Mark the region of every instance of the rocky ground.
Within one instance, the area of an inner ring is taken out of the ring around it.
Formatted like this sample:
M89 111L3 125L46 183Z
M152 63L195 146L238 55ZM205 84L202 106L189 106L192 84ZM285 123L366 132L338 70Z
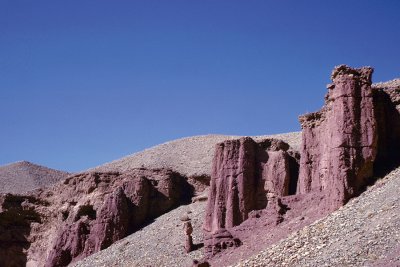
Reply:
M202 176L206 175L209 176L211 172L212 161L214 154L215 145L226 140L240 138L240 136L214 135L204 135L185 138L167 142L145 150L94 168L89 170L102 171L118 171L123 172L135 168L145 167L148 168L168 168L188 177ZM291 133L251 137L257 141L269 137L280 139L288 143L293 149L297 150L300 148L301 132L295 132Z
M52 169L25 161L21 161L3 166L0 167L0 193L23 193L35 189L44 187L55 183L67 177L69 173Z
M203 250L201 246L203 235L201 228L203 221L206 201L200 201L189 205L185 205L171 211L159 217L147 226L127 237L119 241L110 247L84 259L73 266L77 267L108 266L106 267L117 266L124 266L128 267L135 266L191 266L192 260L201 258L203 255ZM191 218L194 231L193 234L193 242L199 248L188 254L184 250L183 246L184 242L184 234L180 217L186 214Z
M399 196L400 188L400 167L382 179L357 198L355 198L339 210L291 235L287 238L246 260L241 261L237 266L388 266L400 266L400 200Z
M400 79L394 79L389 81L383 82L374 83L372 86L374 88L399 88L400 86Z
M265 249L260 253L245 260L246 256L235 266L396 266L400 266L400 199L397 194L400 190L400 167L371 187L359 197L352 200L345 206L334 213L292 234L287 238ZM119 241L110 247L91 256L73 265L77 267L90 266L190 266L193 259L200 259L203 255L202 249L186 254L183 249L183 240L184 236L180 216L188 212L194 226L194 244L202 243L202 232L200 231L204 216L205 202L197 202L192 204L183 206L161 216L137 232ZM226 266L219 260L217 266Z

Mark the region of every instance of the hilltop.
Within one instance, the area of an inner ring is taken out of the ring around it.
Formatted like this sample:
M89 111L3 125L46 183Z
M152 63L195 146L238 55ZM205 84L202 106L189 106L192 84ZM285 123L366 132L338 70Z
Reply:
M39 188L45 187L60 181L66 178L69 174L69 173L49 168L42 166L26 161L21 161L5 165L0 167L0 193L22 193Z

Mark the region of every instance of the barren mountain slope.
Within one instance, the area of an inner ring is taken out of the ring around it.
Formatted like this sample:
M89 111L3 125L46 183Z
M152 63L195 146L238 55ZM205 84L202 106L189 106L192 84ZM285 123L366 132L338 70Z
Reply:
M210 175L211 171L212 160L214 155L214 148L216 144L229 139L236 139L241 136L213 135L204 135L185 138L180 139L164 143L145 150L105 164L89 170L102 171L126 171L135 168L143 167L150 168L168 168L188 177L192 177ZM252 137L257 141L268 137L280 139L288 143L293 149L298 150L300 146L301 137L301 132L294 132L292 133L281 134L273 135Z
M400 168L398 168L371 187L359 197L352 200L345 206L327 217L295 233L248 260L242 261L238 266L400 266L400 202L400 198L398 194L400 190ZM161 216L141 230L121 240L110 247L91 256L73 266L190 266L192 259L199 259L202 255L202 249L186 254L183 249L183 240L184 236L180 216L190 210L194 229L194 244L201 242L201 226L204 214L205 203L197 202L190 205L181 207Z
M3 166L0 167L0 193L21 193L53 184L67 177L69 173L52 169L25 161L21 161Z
M283 239L278 245L289 241L289 245L284 248L280 247L274 251L275 255L263 257L263 253L254 261L249 260L242 264L261 266L320 266L324 264L328 266L364 266L368 264L387 266L395 266L396 263L388 261L398 261L399 243L399 200L398 195L400 180L400 167L378 182L359 197L354 199L347 205L328 217L317 222ZM129 236L105 250L94 255L77 264L77 266L188 266L193 258L200 258L202 251L197 251L187 255L183 251L183 233L179 219L179 215L185 212L186 207L181 207L160 217L140 231ZM188 176L209 175L215 143L225 140L237 138L230 136L201 136L173 141L106 165L111 170L124 170L130 168L139 162L145 166L169 167ZM284 140L297 150L300 145L300 133L294 133L287 136L272 136ZM202 210L194 208L191 215L194 222L195 232L199 229L204 216ZM260 252L252 251L246 255L240 253L233 262L221 261L215 266L225 266L241 260L246 260L248 256ZM398 80L388 82L375 85L376 88L385 88L398 90ZM290 243L293 237L300 236L304 239L298 244ZM261 249L275 246L261 242ZM240 252L240 248L225 254ZM310 234L318 232L315 237ZM397 105L396 99L391 100ZM315 257L308 258L308 254ZM199 240L197 235L195 241ZM321 243L316 242L321 239Z

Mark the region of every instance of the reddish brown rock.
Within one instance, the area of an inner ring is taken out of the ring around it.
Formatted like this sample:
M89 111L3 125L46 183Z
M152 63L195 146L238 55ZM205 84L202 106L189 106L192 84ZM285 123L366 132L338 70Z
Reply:
M334 69L331 77L333 82L328 87L328 93L326 97L325 105L321 111L305 115L300 117L303 133L302 132L303 141L300 164L300 172L298 188L299 193L308 193L315 190L320 191L326 191L327 196L327 208L333 210L343 205L365 185L367 179L373 175L373 165L377 152L377 124L374 113L374 107L371 83L372 68L366 67L359 69L353 69L342 64Z
M237 140L232 140L226 141L217 145L214 160L212 172L210 194L207 206L204 229L210 232L216 231L220 229L229 228L239 224L247 218L248 212L255 208L255 199L256 183L255 174L256 164L255 160L256 154L256 143L250 138L242 138Z
M93 253L108 247L113 243L124 237L128 234L131 212L128 201L122 188L118 187L113 193L108 196L104 204L99 211L96 219L96 213L91 206L84 206L78 211L78 215L73 222L66 223L56 238L56 242L50 253L46 266L67 266L71 261L81 259Z
M79 259L85 257L82 253L85 248L87 237L90 233L90 229L89 222L87 218L82 218L73 224L67 225L63 227L61 232L59 236L57 236L56 243L49 255L49 257L46 263L45 267L67 266L71 261Z
M7 195L0 195L0 266L24 266L27 260L27 256L25 250L29 248L30 244L29 236L32 230L32 223L41 223L41 217L36 210L26 203L39 203L39 200L33 197L5 194Z
M193 260L193 262L192 267L209 267L210 265L207 261L203 261Z
M206 256L211 257L229 247L235 247L241 244L240 240L230 234L229 229L240 224L248 218L251 211L263 209L267 206L268 198L287 195L291 193L289 189L292 183L297 183L298 164L293 152L289 150L289 146L281 140L267 139L257 143L252 139L247 137L239 139L226 141L217 145L214 158L209 196L207 205L205 221L203 227L207 236L204 241Z
M187 190L183 177L171 171L159 170L154 171L142 169L111 178L119 181L109 188L110 193L106 194L102 198L105 202L99 206L92 204L87 204L80 206L75 214L71 214L63 224L61 229L55 239L55 243L49 255L46 266L65 266L72 262L81 259L98 251L106 248L115 242L131 233L148 220L162 214L182 202L185 197L185 189ZM93 185L93 183L98 185L102 179L101 174L94 174L94 179L87 179L85 183ZM97 190L95 185L93 190ZM95 200L100 203L100 199Z
M120 239L135 231L148 221L160 215L181 204L190 202L192 195L192 189L184 177L172 171L163 169L152 170L144 169L136 169L126 173L82 173L69 177L64 181L49 188L35 191L26 196L7 195L0 198L0 266L65 266L109 246ZM8 259L9 252L15 255L12 260ZM19 226L13 228L9 225Z
M193 230L193 228L190 219L187 220L183 222L183 227L185 238L185 245L184 243L185 250L187 253L191 252L194 248L193 240L191 234L192 236Z
M300 160L300 172L298 178L296 171L292 166L298 157L287 152L288 148L269 144L256 143L249 140L241 140L229 141L219 145L216 150L209 200L204 227L210 234L205 240L206 255L213 256L222 251L224 246L220 245L219 240L233 246L232 238L248 238L242 231L253 231L261 225L267 225L271 230L280 228L284 220L294 220L306 210L310 217L302 220L309 222L343 205L352 197L360 193L376 172L376 168L388 159L394 157L400 160L399 154L400 142L400 119L395 104L400 95L387 90L373 91L371 87L372 68L353 69L343 65L335 68L332 74L333 83L329 85L325 105L320 111L300 117L303 131L303 144ZM309 203L302 201L304 206L285 201L293 194L300 194L302 199L320 198L318 203ZM232 199L238 201L246 208L231 204ZM248 190L236 190L239 185ZM292 222L286 222L282 225L290 225ZM237 212L236 216L227 216ZM240 151L249 151L252 153L244 153ZM244 166L243 162L250 164ZM290 210L290 215L285 214Z
M270 195L285 196L289 194L290 171L289 162L289 155L284 151L280 150L278 151L272 151L268 153L269 158L265 165L264 165L262 177L265 177L265 181L264 190Z
M205 222L203 226L204 230L212 233L221 229L228 229L238 225L248 218L249 211L265 208L267 204L267 195L276 196L284 196L289 194L290 183L297 180L295 169L297 164L296 159L288 152L289 146L281 140L267 139L257 144L253 139L247 137L239 139L226 141L217 145L214 158L209 197L207 205Z
M399 81L397 84L393 85L390 83L381 83L373 86L374 108L377 123L378 137L378 150L376 159L374 165L374 172L379 176L383 176L393 169L400 165L400 86Z
M87 244L83 253L86 256L98 251L106 248L120 239L128 235L131 222L130 220L132 211L130 208L130 203L121 187L119 187L109 196L108 196L104 204L98 213L97 217L91 229ZM143 221L135 222L137 226L145 220L143 217ZM142 194L144 193L138 190L138 194Z
M241 241L237 238L234 238L230 232L228 230L224 229L218 229L218 230L211 234L205 236L204 241L205 255L206 253L207 257L211 257L215 255L228 248L232 248L237 247L241 245Z

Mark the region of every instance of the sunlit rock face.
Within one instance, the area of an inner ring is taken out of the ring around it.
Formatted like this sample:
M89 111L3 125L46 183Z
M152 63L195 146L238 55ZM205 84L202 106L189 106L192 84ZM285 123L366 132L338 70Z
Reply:
M372 87L371 77L374 70L370 67L352 68L342 64L333 69L324 105L320 111L304 115L299 117L302 128L302 146L299 154L292 152L286 144L277 140L267 140L258 143L250 138L224 141L216 146L210 189L205 221L203 226L206 233L205 245L206 253L213 255L231 247L239 246L241 242L233 235L257 225L257 217L263 217L264 225L271 221L268 227L272 232L281 223L309 210L315 220L319 217L317 213L326 215L342 206L351 198L360 194L376 175L389 171L400 164L400 86L397 82L388 84L384 83ZM319 201L307 203L306 199L314 199ZM286 211L290 211L290 215L286 215ZM296 195L295 199L289 196ZM250 214L253 218L248 220Z
M203 228L207 232L204 244L207 256L212 256L229 247L239 246L241 242L229 233L229 229L240 224L247 219L251 211L265 208L268 203L268 197L289 195L290 189L290 184L297 181L298 164L293 151L289 151L289 145L280 140L268 139L261 142L256 142L248 137L235 140L229 140L216 145L210 188L210 193L206 211L206 216Z
M315 190L326 191L328 208L333 210L343 205L365 185L367 179L373 176L373 164L377 154L378 135L377 130L377 122L375 117L373 95L371 85L371 77L373 69L369 67L365 67L358 69L353 69L342 64L334 69L331 76L333 83L329 85L324 107L318 112L305 115L300 117L303 132L302 133L303 142L301 151L300 170L298 189L298 193L308 193Z

